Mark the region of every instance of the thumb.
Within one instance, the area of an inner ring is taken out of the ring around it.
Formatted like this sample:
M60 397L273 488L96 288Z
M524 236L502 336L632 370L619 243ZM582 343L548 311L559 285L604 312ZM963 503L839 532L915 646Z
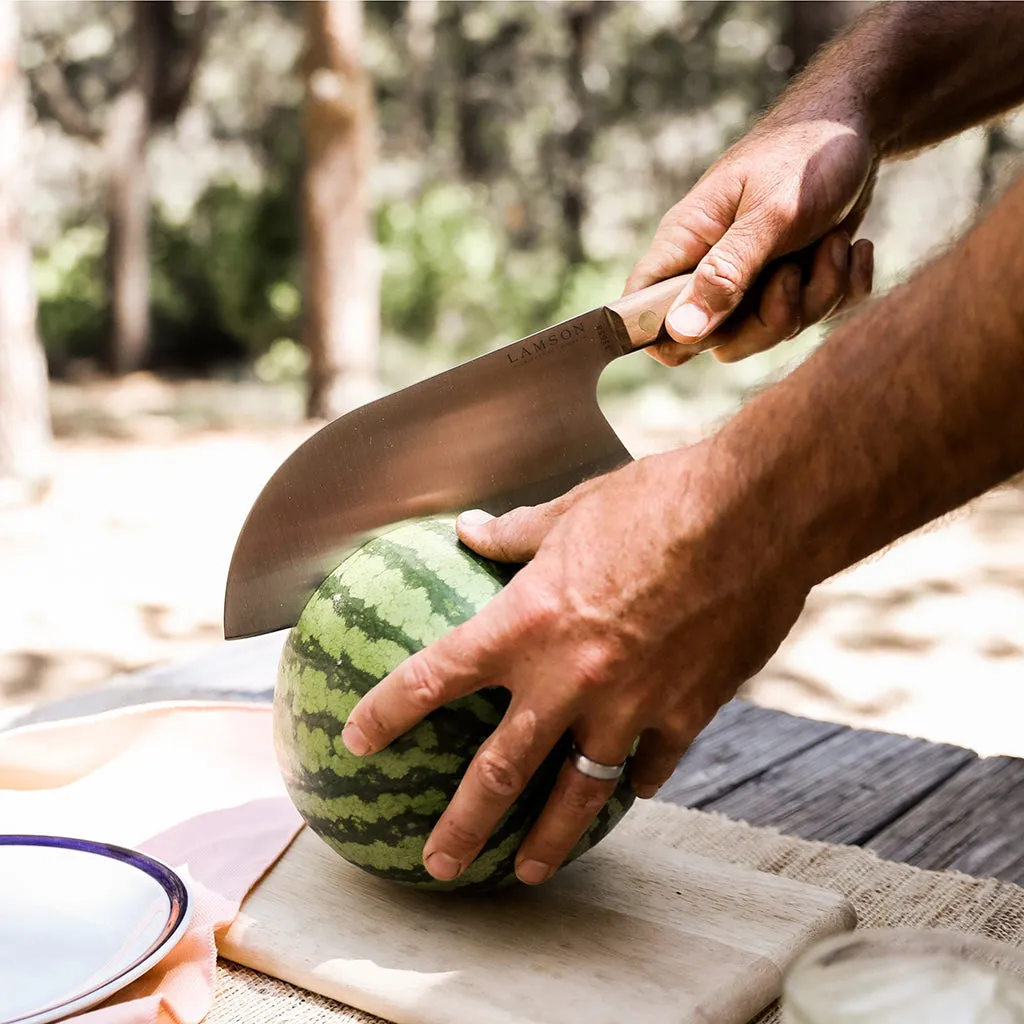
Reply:
M459 537L464 543L479 554L499 562L524 563L530 560L536 553L544 539L558 520L558 513L552 502L540 505L516 508L500 517L496 518L481 510L471 510L463 513L457 518L456 526Z
M749 222L737 221L701 260L667 314L666 327L670 336L680 343L694 343L712 333L736 308L770 258L776 239L767 236L764 229L758 230Z
M721 240L735 220L744 192L744 181L727 168L723 173L712 168L691 190L664 215L648 249L635 266L627 281L624 295L693 269L715 244Z

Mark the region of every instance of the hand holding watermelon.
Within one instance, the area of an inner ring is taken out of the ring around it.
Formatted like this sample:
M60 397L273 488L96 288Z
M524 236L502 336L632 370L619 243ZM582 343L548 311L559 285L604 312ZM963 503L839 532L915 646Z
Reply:
M636 794L650 797L670 775L687 746L743 681L764 664L796 620L808 588L794 583L789 593L780 592L770 558L754 562L720 515L710 515L708 484L723 476L705 444L681 452L647 458L583 485L551 504L516 510L497 520L469 512L458 521L461 540L488 559L528 564L477 614L405 661L361 699L350 714L342 738L353 755L381 751L432 712L464 696L498 684L512 694L500 723L478 750L422 853L428 872L437 879L452 880L467 869L507 811L568 730L586 757L609 766L624 761L640 738L629 772ZM522 881L537 884L553 875L615 789L615 783L586 777L565 761L544 811L519 849L515 871Z
M487 559L471 551L457 536L454 517L411 521L368 540L336 567L311 596L283 646L274 697L274 745L288 793L309 827L345 859L373 875L403 885L441 890L490 891L514 883L516 852L542 813L572 746L572 736L564 734L509 807L475 859L456 879L435 880L422 862L426 841L456 792L471 761L502 720L510 704L510 692L500 685L489 685L437 707L383 749L369 756L353 756L342 742L342 730L353 707L399 665L481 611L508 584L519 567ZM626 771L565 860L571 861L599 843L622 819L635 799Z

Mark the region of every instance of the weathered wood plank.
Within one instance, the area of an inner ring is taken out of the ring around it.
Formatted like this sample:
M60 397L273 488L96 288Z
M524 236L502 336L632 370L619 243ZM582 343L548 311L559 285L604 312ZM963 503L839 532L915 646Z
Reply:
M867 845L882 857L933 869L954 869L978 876L994 877L1024 885L1024 760L1007 757L992 757L972 761L937 788L926 798L878 833Z
M858 845L877 835L885 826L915 806L934 789L977 756L972 751L887 733L845 729L791 758L776 765L720 799L707 802L703 808L758 825L769 825L805 838Z
M844 729L841 725L801 718L736 699L722 707L712 722L691 746L672 776L659 793L660 799L690 807L700 807L731 792L772 766L796 755Z
M284 634L279 632L215 645L207 653L179 663L166 663L118 676L103 686L59 700L38 705L4 723L4 729L32 723L78 717L121 707L158 701L192 700L239 701L265 702L272 699Z

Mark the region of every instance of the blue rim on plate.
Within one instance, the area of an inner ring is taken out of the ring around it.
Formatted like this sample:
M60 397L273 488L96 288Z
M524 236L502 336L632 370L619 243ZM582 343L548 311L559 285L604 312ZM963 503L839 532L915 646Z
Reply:
M184 934L192 915L193 907L188 888L180 876L168 866L148 855L110 843L47 835L7 835L0 835L0 846L37 847L55 848L97 855L123 863L149 876L161 887L169 902L167 920L156 938L140 953L111 976L85 990L75 992L72 997L47 1006L41 1006L27 1014L2 1022L2 1024L36 1024L56 1020L94 1006L141 976L170 952Z

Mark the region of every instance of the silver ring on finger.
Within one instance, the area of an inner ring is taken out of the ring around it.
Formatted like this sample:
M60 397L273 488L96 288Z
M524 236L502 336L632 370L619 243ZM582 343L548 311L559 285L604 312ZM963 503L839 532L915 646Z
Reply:
M575 769L588 777L603 781L610 781L620 779L625 769L625 760L618 764L610 765L595 761L585 756L573 742L573 744L569 759Z

